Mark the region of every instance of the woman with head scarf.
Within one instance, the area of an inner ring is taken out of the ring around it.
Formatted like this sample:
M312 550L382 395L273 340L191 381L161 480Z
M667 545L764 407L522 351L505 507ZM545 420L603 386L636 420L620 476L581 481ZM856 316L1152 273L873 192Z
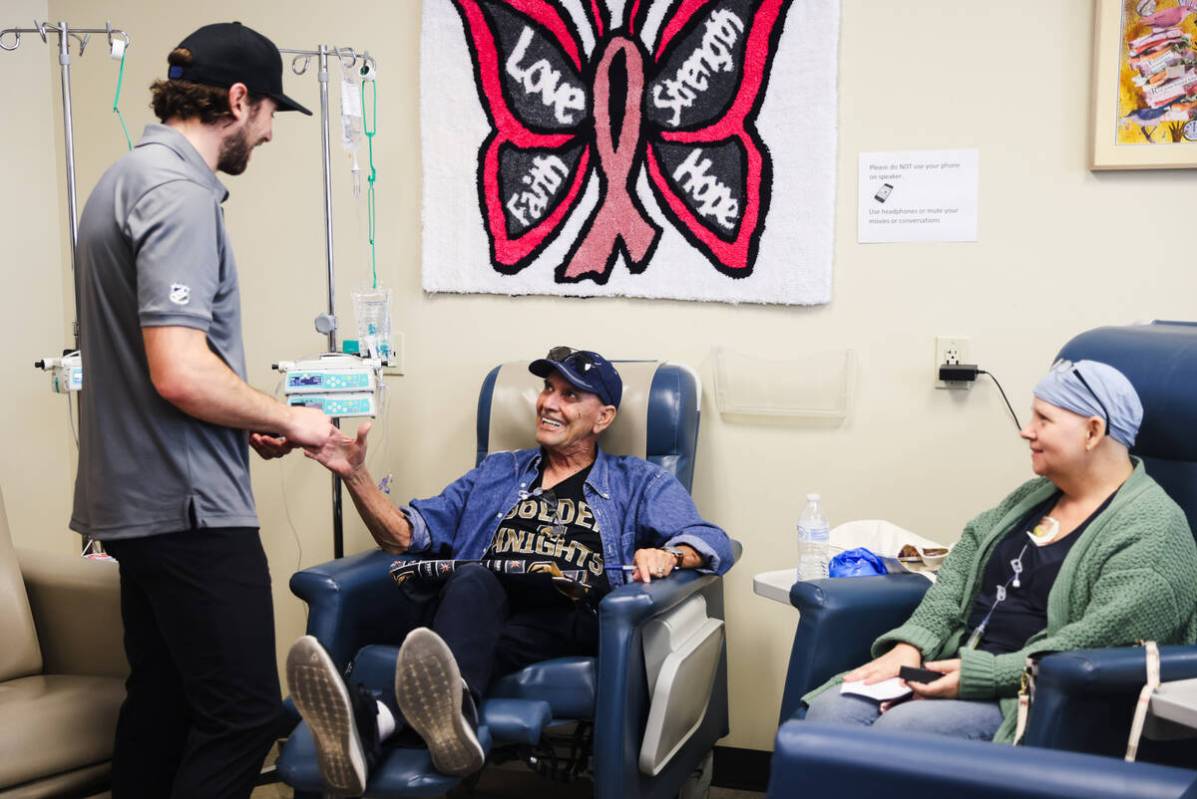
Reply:
M1145 471L1142 462L1129 454L1142 420L1142 405L1133 386L1121 372L1105 363L1085 361L1057 363L1035 388L1031 419L1019 434L1029 443L1034 478L970 522L939 571L938 579L906 623L873 642L874 660L806 695L807 720L852 723L1007 742L1014 739L1019 683L1027 658L1042 653L1126 645L1149 639L1162 643L1193 643L1197 637L1197 547L1183 512ZM901 666L922 667L943 674L929 683L909 682L913 700L890 705L829 689L842 680L871 684L898 676Z

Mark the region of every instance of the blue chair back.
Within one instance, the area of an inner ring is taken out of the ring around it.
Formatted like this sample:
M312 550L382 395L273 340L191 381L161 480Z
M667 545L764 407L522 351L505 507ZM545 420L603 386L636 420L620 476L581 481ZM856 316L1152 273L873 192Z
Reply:
M681 365L651 361L615 361L624 385L620 409L615 422L603 435L600 444L607 453L637 455L670 471L689 492L692 486L700 417L699 413L700 385L695 372ZM491 370L484 380L479 397L477 416L477 464L492 452L535 447L535 401L544 381L528 372L526 361L506 363Z
M1132 454L1142 458L1147 471L1184 510L1192 530L1197 536L1197 323L1162 321L1141 325L1096 328L1076 336L1061 349L1058 357L1074 361L1085 359L1104 362L1122 371L1136 388L1144 408L1143 421Z

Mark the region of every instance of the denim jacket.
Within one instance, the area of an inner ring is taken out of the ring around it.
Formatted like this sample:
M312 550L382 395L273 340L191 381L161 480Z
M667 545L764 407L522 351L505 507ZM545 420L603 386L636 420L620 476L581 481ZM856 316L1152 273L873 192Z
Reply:
M721 574L731 567L734 557L730 539L723 530L701 518L688 492L671 473L638 457L606 455L601 449L583 487L584 496L597 518L608 580L613 588L627 581L620 566L633 564L634 552L640 548L687 544L706 558L702 571ZM411 552L433 554L467 560L483 558L502 519L536 480L542 458L539 448L490 454L481 464L431 498L413 501L402 509L413 527Z

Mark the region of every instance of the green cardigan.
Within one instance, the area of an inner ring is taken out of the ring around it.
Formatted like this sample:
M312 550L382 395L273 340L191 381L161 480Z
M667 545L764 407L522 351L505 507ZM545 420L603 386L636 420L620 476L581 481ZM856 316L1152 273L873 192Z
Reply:
M1134 457L1134 471L1104 512L1092 521L1065 558L1048 598L1046 628L1032 637L1021 651L997 655L960 647L968 631L965 626L984 567L996 545L1018 521L1057 490L1046 478L1035 478L1020 486L997 506L972 519L949 554L932 586L907 622L877 639L871 649L875 658L900 641L918 647L926 661L961 657L960 699L999 700L1004 719L993 740L1013 742L1019 684L1027 657L1040 653L1129 645L1145 639L1167 644L1197 641L1197 547L1182 510L1145 471L1142 462ZM802 698L807 703L842 679L842 674Z

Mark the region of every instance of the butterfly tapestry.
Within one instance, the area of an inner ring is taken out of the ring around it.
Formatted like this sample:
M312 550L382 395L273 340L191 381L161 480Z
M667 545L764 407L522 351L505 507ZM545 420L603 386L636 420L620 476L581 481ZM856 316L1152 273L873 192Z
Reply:
M466 188L460 184L466 147L470 147L470 187L485 236L488 267L493 276L529 278L599 292L615 277L626 293L651 296L659 292L627 290L638 279L693 283L677 295L710 294L721 300L719 284L752 282L761 270L762 244L778 229L775 253L799 253L786 243L802 225L798 219L777 218L777 194L802 195L832 211L834 164L824 164L801 186L802 173L777 175L775 151L797 150L781 158L786 166L834 150L834 113L814 136L799 138L810 124L779 118L767 134L758 128L758 116L773 86L795 83L795 76L773 74L779 43L795 23L791 0L429 0L424 6L451 6L466 49L476 107L483 114L485 134L472 147L459 139L467 114L456 114L457 126L429 92L444 92L445 51L421 54L424 115L445 118L438 133L424 120L426 286L430 260L442 253L429 252L430 205L461 206ZM799 301L767 292L804 281L792 275L759 282L770 285L763 297L724 292L730 300ZM449 30L442 15L424 37L424 47ZM808 248L829 249L829 232L809 235ZM825 268L816 269L815 284L829 283L829 250ZM791 213L799 197L787 196L782 213ZM803 265L765 264L765 268L801 270ZM817 66L834 77L834 64ZM457 175L440 183L439 171ZM786 110L795 102L773 102Z

